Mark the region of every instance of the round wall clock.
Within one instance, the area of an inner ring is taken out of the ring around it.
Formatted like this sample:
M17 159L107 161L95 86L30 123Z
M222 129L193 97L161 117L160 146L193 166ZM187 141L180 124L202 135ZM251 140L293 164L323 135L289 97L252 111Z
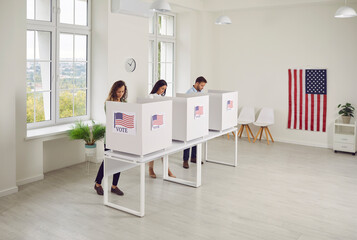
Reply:
M126 60L125 64L125 68L127 72L133 72L136 68L136 61L132 58L130 58Z

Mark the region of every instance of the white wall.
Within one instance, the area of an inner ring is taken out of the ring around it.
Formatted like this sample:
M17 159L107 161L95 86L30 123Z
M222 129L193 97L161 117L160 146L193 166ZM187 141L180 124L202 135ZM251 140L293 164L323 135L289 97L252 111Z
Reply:
M212 49L213 43L213 33L212 24L210 24L210 14L206 12L188 10L184 11L183 10L176 14L176 34L177 32L176 44L176 93L184 93L193 85L197 77L202 75L207 79L208 83L206 86L208 89L212 87L211 83L213 83L213 77L212 79L214 69L211 67L213 63L213 53Z
M0 122L0 197L17 191L16 180L16 128L15 121L16 117L15 106L15 98L16 82L25 77L24 71L18 71L19 66L25 68L24 63L17 61L24 56L24 52L18 51L18 45L21 45L23 33L21 30L21 26L24 26L25 22L20 20L22 19L21 14L25 14L24 9L19 11L17 9L22 9L20 1L12 1L0 0L0 70L0 74L1 78L0 83L0 110L1 113Z
M337 113L336 106L347 101L357 105L357 81L356 77L357 57L357 19L335 19L333 16L339 5L331 4L312 4L289 7L278 7L249 9L225 12L232 20L234 24L227 26L220 26L212 24L219 14L211 12L211 18L204 23L213 27L213 44L207 51L213 51L213 66L205 65L207 72L213 68L213 79L208 86L220 89L234 89L239 91L239 106L252 105L258 109L265 106L274 108L276 124L270 128L276 140L295 143L326 147L332 145L332 125ZM327 68L328 73L327 124L327 133L312 132L287 129L288 103L288 68ZM356 9L357 5L351 5Z
M104 103L108 93L113 83L118 80L124 80L128 88L128 102L136 102L136 98L146 96L148 91L148 48L149 44L148 39L148 18L114 13L110 12L111 1L93 0L93 7L92 45L92 57L93 61L92 68L92 86L93 84L92 113L94 119L105 122ZM126 72L125 67L125 62L127 58L134 58L136 62L136 68L134 72Z

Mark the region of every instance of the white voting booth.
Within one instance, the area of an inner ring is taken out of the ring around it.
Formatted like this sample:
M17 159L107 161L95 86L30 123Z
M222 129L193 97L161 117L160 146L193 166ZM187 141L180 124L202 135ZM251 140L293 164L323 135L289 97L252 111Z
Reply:
M172 139L185 142L202 137L208 135L209 108L209 96L204 94L176 94L176 97L172 98L173 104L173 122Z
M234 91L209 90L208 90L208 94L210 99L209 106L209 129L212 130L221 131L233 127L237 125L238 98L238 92Z
M106 101L106 145L108 149L142 156L157 151L170 147L172 143L172 100L167 101L143 102L133 103L125 103Z

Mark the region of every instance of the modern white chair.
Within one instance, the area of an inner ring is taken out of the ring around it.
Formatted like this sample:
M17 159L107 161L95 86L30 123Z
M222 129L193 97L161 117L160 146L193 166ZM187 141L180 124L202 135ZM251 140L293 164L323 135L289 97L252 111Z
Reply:
M255 117L254 108L252 107L243 107L240 113L237 121L238 125L241 124L241 126L238 132L239 137L241 138L241 137L245 127L248 139L249 143L250 141L250 135L251 133L251 137L254 138L254 136L249 126L249 124L253 123L255 121Z
M259 114L257 121L256 120L253 124L260 127L260 128L253 142L255 142L256 141L259 134L260 134L260 138L259 139L260 141L263 133L263 129L265 131L267 142L267 144L269 144L269 140L268 133L273 143L274 141L268 127L269 126L273 124L274 124L274 110L271 108L262 108Z

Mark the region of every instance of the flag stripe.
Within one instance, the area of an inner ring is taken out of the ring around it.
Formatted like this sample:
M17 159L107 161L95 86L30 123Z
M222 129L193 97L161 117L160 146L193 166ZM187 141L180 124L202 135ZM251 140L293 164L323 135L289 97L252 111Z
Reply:
M296 115L297 117L297 71L298 70L294 69L294 129L296 129L297 120Z
M288 72L289 78L289 101L288 105L289 103L288 122L288 128L291 128L291 122L292 108L291 110L292 100L291 91L292 87L291 89L292 85L291 87L292 84L291 83L292 81L291 70L290 68Z
M310 114L311 118L311 122L309 123L311 123L310 128L311 131L314 131L314 94L310 94L311 98L311 116Z
M308 130L308 115L309 117L308 110L308 105L309 107L308 103L309 103L308 99L309 97L307 93L305 96L305 130Z
M326 132L326 121L327 105L327 96L326 93L323 97L323 127L322 131L325 132Z
M317 94L317 118L316 125L317 123L316 130L316 131L320 131L320 94Z
M299 114L299 128L301 131L302 127L302 117L303 113L302 113L303 97L303 83L302 76L303 72L304 71L300 70L300 87L299 91L300 92L300 96L299 100L300 98Z

